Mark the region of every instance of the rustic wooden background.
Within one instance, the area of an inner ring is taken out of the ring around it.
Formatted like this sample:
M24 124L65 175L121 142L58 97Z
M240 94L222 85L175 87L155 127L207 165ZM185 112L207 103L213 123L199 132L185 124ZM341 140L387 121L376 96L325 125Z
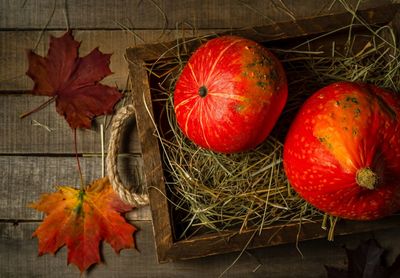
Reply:
M272 21L285 21L300 17L328 13L333 10L342 9L339 3L332 4L333 0L322 1L304 0L299 1L279 0L268 1L230 0L205 1L189 0L176 1L148 0L41 0L0 0L0 124L2 133L0 139L0 277L79 277L79 271L73 266L66 266L66 248L61 249L55 257L48 255L37 257L37 239L32 239L31 235L44 216L26 206L38 199L41 193L54 191L55 185L72 185L79 184L73 145L73 134L64 120L56 113L53 105L23 120L19 119L19 115L38 106L47 99L24 94L32 88L32 81L24 75L27 68L26 49L34 49L43 56L47 51L49 34L60 35L69 27L74 30L75 37L82 42L80 55L85 55L93 48L99 46L101 51L113 53L111 67L114 74L106 79L104 83L116 85L122 90L126 89L128 69L124 56L126 48L145 43L168 41L183 36L192 36L266 24ZM299 243L299 252L294 244L246 251L226 273L224 277L325 277L324 265L344 266L347 260L342 245L354 247L363 239L374 237L388 250L387 258L390 263L400 251L400 228L356 235L337 237L334 242L318 240ZM128 213L128 220L140 229L136 236L138 250L124 250L117 256L107 244L101 246L104 263L93 268L86 275L90 277L217 277L237 259L238 253L158 265L155 253L152 227L149 207ZM88 131L78 131L78 146L85 178L88 182L101 176L101 157L100 130L96 128ZM120 161L120 170L126 183L133 184L142 176L140 148L136 141L135 128L130 128L125 132ZM389 1L371 1L362 1L362 6L375 6ZM109 118L101 118L96 122L108 124ZM109 132L106 128L106 141Z

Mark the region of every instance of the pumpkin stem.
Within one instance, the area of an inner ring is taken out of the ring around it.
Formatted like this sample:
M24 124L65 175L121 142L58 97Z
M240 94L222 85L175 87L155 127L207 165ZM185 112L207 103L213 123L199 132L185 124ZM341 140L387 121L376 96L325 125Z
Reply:
M372 170L368 167L364 168L362 168L357 171L356 176L356 181L358 185L364 188L372 190L376 188L378 184L379 180L379 178L377 174Z
M208 91L206 87L204 86L202 86L200 87L198 92L201 97L203 98L207 95Z

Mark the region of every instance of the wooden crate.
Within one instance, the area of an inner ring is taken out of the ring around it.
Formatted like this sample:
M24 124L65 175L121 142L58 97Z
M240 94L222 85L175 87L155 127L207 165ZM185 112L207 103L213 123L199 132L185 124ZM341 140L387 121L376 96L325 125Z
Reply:
M149 191L155 241L159 262L164 262L182 259L187 259L242 250L245 246L249 248L263 247L287 243L293 243L297 240L308 240L326 237L327 231L321 230L321 223L303 223L300 230L298 224L278 225L264 227L261 233L256 233L251 229L241 232L234 230L196 235L188 239L178 240L174 234L174 230L178 220L173 217L171 205L166 198L169 194L165 182L161 152L153 121L154 115L153 99L156 94L147 67L159 59L166 60L171 59L177 55L188 55L202 43L199 39L183 41L178 50L176 42L154 44L128 49L127 55L132 83L133 100L137 111L136 118L143 159L145 180ZM292 39L330 32L350 23L352 16L348 13L343 11L326 15L300 19L295 22L285 22L229 32L229 34L238 35L257 41L261 43L275 41L285 43L288 39ZM400 216L393 216L377 221L364 222L350 221L340 221L336 226L335 235L341 235L357 233L393 227L399 224ZM392 22L396 15L398 5L391 4L358 11L359 16L363 18L367 23L380 25Z

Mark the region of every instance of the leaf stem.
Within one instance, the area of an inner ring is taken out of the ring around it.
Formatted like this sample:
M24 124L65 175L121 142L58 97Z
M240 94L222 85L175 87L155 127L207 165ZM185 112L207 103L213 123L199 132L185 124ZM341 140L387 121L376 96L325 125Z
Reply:
M101 161L102 161L101 165L101 169L102 177L105 177L105 152L104 145L105 147L104 140L104 128L103 124L100 124L100 130L101 148Z
M30 115L43 109L44 108L56 99L56 96L54 96L52 97L33 110L30 111L22 114L18 117L20 117L20 119L22 119Z
M85 186L82 173L80 162L78 154L77 141L77 134L76 129L77 128L73 129L74 135L74 145L75 155L77 162L77 166L80 177L81 190L82 188L83 190Z

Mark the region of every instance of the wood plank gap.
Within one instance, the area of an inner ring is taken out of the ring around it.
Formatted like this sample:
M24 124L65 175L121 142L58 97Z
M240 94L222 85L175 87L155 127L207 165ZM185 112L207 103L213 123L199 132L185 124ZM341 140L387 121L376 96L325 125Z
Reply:
M1 97L2 96L7 96L20 95L24 95L28 94L29 91L23 90L0 90Z
M0 90L0 91L1 96L5 96L24 95L31 95L32 97L36 97L36 95L31 94L31 90L24 90L12 89L8 90L8 89L6 90ZM128 88L121 89L117 88L120 93L125 94L129 93L132 91ZM48 96L37 96L46 98ZM8 81L6 80L0 80L1 81Z
M14 226L18 226L19 224L26 223L39 223L43 221L40 219L0 219L0 224L5 223L5 224L10 223L14 225Z
M0 151L0 156L24 157L50 157L48 158L55 157L74 157L77 155L73 153L1 153ZM100 157L103 155L100 153L77 153L78 157L89 158L95 158ZM141 158L142 154L137 152L135 153L119 153L117 156L121 158L126 157ZM105 153L105 156L107 156L107 153Z
M39 223L43 221L43 219L0 219L0 224L3 223L10 223L16 226L17 225L24 223ZM138 223L144 223L151 222L151 220L135 219L126 219L127 222L131 224Z
M77 27L75 28L71 28L72 31L143 31L170 32L177 31L177 28L164 28L166 29L148 27L150 28L142 27L132 28L110 27L89 27L85 28L81 27ZM4 28L0 28L0 32L24 32L44 31L40 28L6 28L2 27ZM240 29L249 28L247 27L238 27L234 28L226 27L218 27L218 31L240 30ZM53 28L49 27L44 30L47 31L58 31L62 32L67 30L64 28ZM207 31L214 30L217 28L196 28L196 31ZM190 30L184 30L187 31L192 31Z
M48 158L55 157L74 157L77 155L73 153L0 153L0 156L22 157L50 157ZM78 153L78 157L83 157L83 155L84 154Z

